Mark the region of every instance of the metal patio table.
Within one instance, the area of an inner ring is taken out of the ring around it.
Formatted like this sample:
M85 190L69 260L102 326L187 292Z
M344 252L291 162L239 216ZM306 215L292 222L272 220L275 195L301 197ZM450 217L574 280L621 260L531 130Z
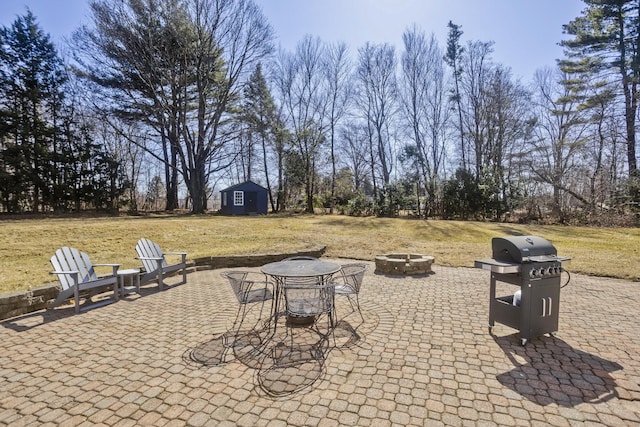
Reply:
M313 279L319 284L324 284L331 280L334 274L340 270L341 266L335 263L318 260L286 260L267 264L261 267L261 272L273 278L275 286L273 314L274 322L274 330L277 325L280 306L287 280L294 281L298 281L308 279Z

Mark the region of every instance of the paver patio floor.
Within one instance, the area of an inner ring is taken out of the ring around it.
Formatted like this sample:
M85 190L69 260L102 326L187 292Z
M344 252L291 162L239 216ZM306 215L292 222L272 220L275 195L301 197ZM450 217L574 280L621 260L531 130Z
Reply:
M640 425L640 283L613 279L575 275L561 292L559 333L531 340L522 348L516 330L496 323L491 336L488 331L489 272L478 269L434 266L434 275L415 277L394 277L375 274L373 263L364 280L360 300L365 322L358 329L360 339L352 345L333 348L310 386L280 398L268 394L259 384L258 369L238 360L231 351L223 352L217 338L231 326L238 305L228 284L215 269L188 274L188 283L159 292L156 287L145 287L140 296L132 294L118 302L76 315L71 306L50 311L42 311L1 322L0 335L0 425L107 425L111 426L144 425L278 426L293 425L333 426L514 425L610 425ZM505 285L499 292L514 292L513 286Z

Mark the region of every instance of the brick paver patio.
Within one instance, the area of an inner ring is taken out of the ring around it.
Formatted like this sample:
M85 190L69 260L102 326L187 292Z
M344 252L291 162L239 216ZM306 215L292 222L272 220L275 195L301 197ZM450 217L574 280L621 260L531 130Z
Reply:
M375 274L372 267L366 274L360 300L366 322L357 329L362 338L351 346L334 348L309 387L282 397L271 397L259 383L259 368L240 361L229 351L223 353L217 337L231 326L237 305L229 286L216 269L188 274L188 283L159 292L155 287L144 288L141 296L131 295L116 303L75 315L72 307L43 311L0 322L0 425L104 425L115 426L140 425L282 426L291 425L335 426L512 425L568 426L597 425L640 425L640 299L638 282L575 275L561 292L560 325L556 337L542 336L521 347L516 331L498 323L491 334L487 333L489 273L478 269L434 266L434 274L424 277L392 277ZM514 292L507 284L502 292Z

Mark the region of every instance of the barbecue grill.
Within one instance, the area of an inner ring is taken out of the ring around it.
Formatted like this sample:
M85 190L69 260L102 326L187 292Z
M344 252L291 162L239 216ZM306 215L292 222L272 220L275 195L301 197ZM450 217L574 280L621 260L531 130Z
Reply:
M490 288L489 333L497 322L519 330L522 346L526 344L527 340L547 333L553 335L558 329L559 302L563 264L569 262L571 258L558 256L555 247L546 239L536 236L510 236L492 238L492 258L476 260L475 267L491 271ZM496 297L496 282L502 282L520 287L519 291L511 295Z

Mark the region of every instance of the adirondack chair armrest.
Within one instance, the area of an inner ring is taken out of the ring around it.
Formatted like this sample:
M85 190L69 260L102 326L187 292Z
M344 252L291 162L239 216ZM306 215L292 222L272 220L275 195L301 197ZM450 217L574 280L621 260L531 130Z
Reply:
M79 282L79 276L80 272L76 270L69 270L65 271L59 270L55 270L50 272L50 274L63 275L70 275L72 280L74 284L74 286L78 286Z
M185 263L187 252L174 251L172 252L164 252L165 255L180 255L182 259L182 263Z
M114 264L109 263L105 264L93 264L94 267L100 266L105 267L111 267L113 268L113 272L112 275L117 275L117 272L120 266L120 264Z
M145 260L150 261L154 261L158 264L157 265L158 270L161 266L164 259L163 257L154 257L138 256L140 257L136 257L136 259L143 261L143 265L145 264L144 262ZM145 270L148 269L146 265L145 266ZM156 269L152 270L153 271Z
M68 274L72 275L75 274L75 275L79 274L79 271L75 270L62 271L58 270L53 270L55 271L50 271L49 274Z

